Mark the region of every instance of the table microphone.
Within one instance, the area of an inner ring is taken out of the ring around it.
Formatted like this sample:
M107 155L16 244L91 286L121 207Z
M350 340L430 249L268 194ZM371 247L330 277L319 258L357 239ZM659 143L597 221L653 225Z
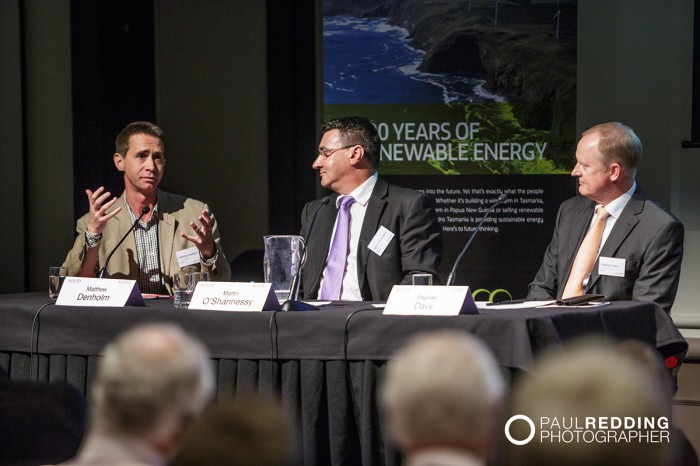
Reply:
M505 193L501 193L496 202L487 210L479 223L462 250L458 256L447 279L446 286L450 286L454 283L456 276L456 269L464 254L468 248L475 236L481 226L492 210L507 199L507 195Z
M134 222L127 232L121 239L108 255L104 265L98 274L98 278L103 278L107 267L110 260L113 255L129 234L133 231L140 221L142 217L150 211L149 206L143 207L139 216Z
M290 291L289 298L282 304L281 309L283 311L295 311L314 310L319 308L312 305L299 301L298 302L298 297L300 285L300 274L305 262L308 242L317 216L322 207L328 205L330 201L329 197L325 196L321 201L321 205L315 210L310 223L307 235L307 239L304 243L302 251L300 255L300 265L293 277L290 287Z

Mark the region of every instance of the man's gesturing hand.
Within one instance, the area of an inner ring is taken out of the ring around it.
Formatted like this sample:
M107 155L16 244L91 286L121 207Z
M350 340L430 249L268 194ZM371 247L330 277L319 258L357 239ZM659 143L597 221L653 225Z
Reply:
M118 207L108 213L107 210L113 206L117 199L115 196L110 200L111 193L105 191L105 188L101 186L93 192L89 189L85 190L89 204L89 222L87 228L88 233L93 236L99 236L103 231L108 220L113 217L122 210L122 207Z
M198 219L202 226L198 226L195 222L189 222L196 235L187 235L186 233L182 233L182 237L193 243L197 248L202 256L205 260L213 257L216 253L216 246L212 234L212 221L210 213L205 209L198 218Z

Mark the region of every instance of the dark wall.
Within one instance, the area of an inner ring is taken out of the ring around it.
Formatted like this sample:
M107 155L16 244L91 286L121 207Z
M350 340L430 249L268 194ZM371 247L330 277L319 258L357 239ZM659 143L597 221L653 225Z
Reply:
M154 8L151 2L136 0L71 0L71 33L74 163L74 212L78 217L87 211L88 205L84 191L86 188L95 189L102 184L117 197L123 190L123 182L112 162L115 135L130 121L143 120L156 122L155 95L154 40Z
M269 0L267 4L268 44L268 98L269 164L270 234L296 233L300 230L300 213L304 204L316 196L316 174L311 168L316 151L317 141L317 72L316 39L320 18L317 18L315 0L293 0L283 1Z
M317 179L311 165L317 141L317 33L319 27L315 0L222 3L217 1L172 3L114 0L101 1L71 0L71 34L74 160L74 218L88 211L84 190L102 185L118 196L124 185L112 162L115 135L130 121L146 119L161 124L166 134L168 168L162 187L209 202L218 217L228 259L249 248L262 247L262 234L293 234L300 230L300 212L306 202L316 197ZM267 68L260 70L250 57L262 49ZM263 96L250 82L263 87ZM266 115L267 121L258 121L258 115ZM265 40L258 33L267 29ZM253 24L260 16L264 24ZM264 156L265 163L255 162ZM202 19L208 26L199 26Z

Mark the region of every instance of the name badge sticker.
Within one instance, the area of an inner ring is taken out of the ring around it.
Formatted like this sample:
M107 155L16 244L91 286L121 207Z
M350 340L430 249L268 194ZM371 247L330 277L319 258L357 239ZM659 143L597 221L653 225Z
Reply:
M373 252L379 256L381 256L385 250L389 243L393 238L395 234L383 226L380 227L370 242L368 248Z
M626 260L623 258L599 257L599 266L598 271L599 275L621 277L625 277L625 270Z
M191 265L197 264L200 262L200 258L199 253L196 247L192 247L175 252L179 263L180 268L182 268Z

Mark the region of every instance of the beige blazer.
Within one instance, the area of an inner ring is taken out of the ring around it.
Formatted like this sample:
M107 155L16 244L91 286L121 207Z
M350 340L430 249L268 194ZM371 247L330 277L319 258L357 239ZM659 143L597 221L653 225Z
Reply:
M158 230L160 250L161 268L167 290L172 294L172 276L179 271L206 271L210 273L210 280L226 281L230 279L231 270L220 244L220 235L215 217L212 212L213 230L213 237L217 245L218 257L213 267L207 267L200 263L180 268L176 252L194 246L185 239L181 237L181 233L193 234L189 223L196 220L203 210L209 208L206 204L196 200L158 190ZM109 254L132 225L124 193L114 207L122 205L122 211L107 222L99 248L99 257L95 273L96 277ZM134 236L130 234L111 258L106 271L105 277L137 280L139 267ZM85 243L85 232L90 214L86 214L77 221L76 229L77 233L76 240L63 265L68 268L68 276L77 275L87 249Z

